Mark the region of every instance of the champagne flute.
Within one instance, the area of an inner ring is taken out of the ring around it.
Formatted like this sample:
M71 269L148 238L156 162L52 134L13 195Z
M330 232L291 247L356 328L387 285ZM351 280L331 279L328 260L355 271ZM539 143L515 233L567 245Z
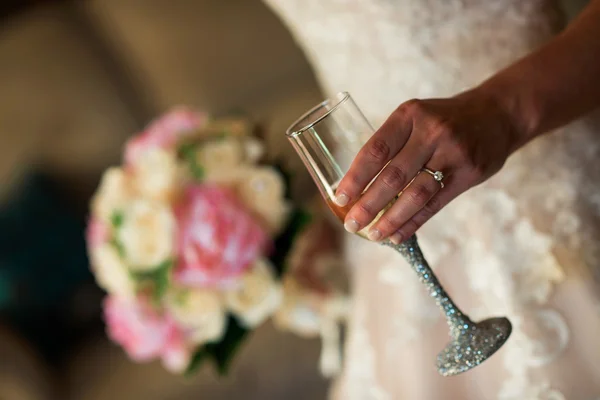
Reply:
M348 93L342 92L332 99L326 100L309 111L301 117L288 128L286 135L305 165L330 209L343 222L352 205L341 207L334 203L335 190L359 150L374 130ZM459 374L477 366L494 354L506 341L511 334L512 328L510 321L505 317L491 318L475 323L455 305L443 288L426 261L419 247L416 236L414 235L403 243L397 245L388 240L379 243L395 250L405 258L445 315L450 331L451 342L437 356L437 367L440 374L446 376ZM392 201L375 219L371 224L356 233L366 239L366 233L369 229L393 203Z

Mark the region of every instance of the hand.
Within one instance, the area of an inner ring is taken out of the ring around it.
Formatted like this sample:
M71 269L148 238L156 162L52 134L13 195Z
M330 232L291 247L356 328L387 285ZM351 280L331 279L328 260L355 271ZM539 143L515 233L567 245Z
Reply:
M353 204L345 220L345 229L354 233L364 228L402 191L400 196L393 206L369 229L368 235L371 240L378 241L388 238L397 244L407 239L428 220L458 195L488 178L500 169L510 154L527 141L496 100L481 89L475 89L452 98L423 100L412 100L400 105L360 151L338 187L335 202L339 205ZM432 175L421 171L425 167L433 171L442 171L444 188Z

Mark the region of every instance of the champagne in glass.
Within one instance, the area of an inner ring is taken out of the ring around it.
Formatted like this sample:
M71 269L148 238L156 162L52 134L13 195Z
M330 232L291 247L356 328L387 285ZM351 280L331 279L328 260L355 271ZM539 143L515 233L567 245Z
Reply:
M327 100L310 110L289 127L286 133L289 140L310 173L322 196L333 213L343 222L352 205L341 207L334 202L336 188L366 139L373 134L374 130L348 93L339 93L336 98ZM444 290L426 261L419 247L416 236L414 235L403 243L395 246L389 239L379 244L393 248L402 255L410 265L444 314L450 329L451 342L439 353L437 360L438 371L445 376L455 375L466 371L480 364L494 354L506 341L510 335L512 328L511 323L504 317L492 318L476 323L470 320L453 302ZM374 221L357 234L366 239L366 233ZM393 203L392 201L375 219L376 222Z
M344 223L345 217L352 207L354 203L348 204L345 206L340 206L335 203L332 199L328 198L324 200L326 201L326 203L329 208L333 213L340 221L342 223Z

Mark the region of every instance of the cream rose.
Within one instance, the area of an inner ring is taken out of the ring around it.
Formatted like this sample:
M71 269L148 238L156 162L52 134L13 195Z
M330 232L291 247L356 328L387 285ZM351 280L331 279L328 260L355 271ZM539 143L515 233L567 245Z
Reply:
M243 181L238 188L238 190L243 200L250 204L256 203L262 201L273 202L283 199L285 192L285 184L280 174L274 168L267 166L259 166L257 167L248 168L245 172Z
M197 163L204 171L204 179L207 181L227 184L238 180L242 171L241 167L244 161L244 150L239 140L228 138L213 140L205 143L200 146L196 153L196 159Z
M226 292L225 297L227 306L239 319L243 324L249 327L254 327L260 324L270 316L280 305L282 298L282 293L281 288L275 280L272 268L268 262L263 259L259 259L241 276L239 286Z
M125 265L121 259L116 249L110 243L105 243L91 249L91 262L95 277L98 284L101 288L105 289L108 293L127 298L133 298L135 294L135 286Z
M291 213L292 207L288 202L282 200L278 202L268 203L256 203L251 209L254 214L259 218L268 230L271 235L275 235L282 231Z
M183 171L178 164L174 153L160 148L154 148L141 155L132 169L133 175L133 184L139 195L163 202L170 202L175 198L182 183L183 177Z
M130 180L126 173L121 168L113 167L107 170L103 175L98 189L92 201L92 211L95 217L101 221L109 223L116 211L122 210L130 200L132 195L131 184Z
M123 247L126 261L130 269L137 271L151 271L167 260L172 257L174 245L175 219L170 209L162 203L149 201L144 199L139 199L132 202L124 209L123 224L117 232L117 238Z
M167 302L167 307L171 315L175 320L179 324L188 332L188 339L195 344L201 344L220 339L225 330L226 324L226 314L222 299L217 291L209 289L191 289L183 291L174 291L169 294Z

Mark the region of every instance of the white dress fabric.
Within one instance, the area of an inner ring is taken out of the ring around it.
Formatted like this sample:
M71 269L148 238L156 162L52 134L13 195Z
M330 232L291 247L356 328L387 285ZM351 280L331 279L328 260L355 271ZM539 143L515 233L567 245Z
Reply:
M597 283L600 270L600 119L590 117L534 141L511 157L499 175L455 200L419 232L419 240L430 263L455 301L474 319L504 315L510 318L515 328L509 342L493 358L468 373L448 378L440 377L435 368L435 355L448 343L447 328L440 313L406 263L391 250L348 235L346 253L352 267L354 303L346 346L344 371L334 385L331 397L341 400L425 400L450 399L473 400L600 400L600 306ZM286 24L312 64L325 93L329 95L346 89L376 127L401 103L407 99L448 96L476 84L547 40L562 27L562 17L554 1L538 0L265 0Z

